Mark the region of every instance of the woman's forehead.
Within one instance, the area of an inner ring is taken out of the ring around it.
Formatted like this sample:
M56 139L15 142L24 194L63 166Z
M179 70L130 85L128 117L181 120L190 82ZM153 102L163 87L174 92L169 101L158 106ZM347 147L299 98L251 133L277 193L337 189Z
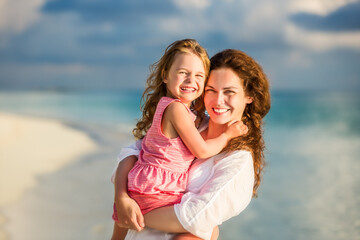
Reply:
M237 74L229 68L219 68L221 69L211 70L209 78L207 82L207 86L212 87L231 88L237 87L235 88L237 88L242 85L241 80Z

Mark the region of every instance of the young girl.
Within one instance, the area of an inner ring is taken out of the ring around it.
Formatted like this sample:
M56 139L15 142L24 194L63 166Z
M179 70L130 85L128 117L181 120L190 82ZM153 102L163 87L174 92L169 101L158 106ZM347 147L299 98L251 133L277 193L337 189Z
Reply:
M202 94L209 69L209 60L205 49L192 39L187 39L173 42L166 50L162 58L153 66L153 70L147 81L148 86L143 95L145 101L142 118L137 124L133 134L139 139L143 138L141 151L137 162L128 175L128 193L139 205L143 215L156 208L179 203L187 184L189 166L195 158L208 158L218 153L225 147L229 140L247 132L247 127L240 122L232 123L228 125L222 134L212 139L204 140L194 124L196 117L190 109L194 101ZM113 239L124 239L127 229L119 228L115 222L114 227ZM115 203L113 220L118 221Z

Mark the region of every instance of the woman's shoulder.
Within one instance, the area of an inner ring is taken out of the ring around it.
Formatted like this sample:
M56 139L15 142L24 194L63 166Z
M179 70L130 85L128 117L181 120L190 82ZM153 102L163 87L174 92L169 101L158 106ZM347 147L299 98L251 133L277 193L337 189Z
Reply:
M237 150L227 153L223 153L216 156L214 160L215 164L214 167L219 168L226 168L235 170L235 169L239 170L241 168L252 168L253 166L253 158L251 152L246 150Z
M252 161L252 155L250 151L246 150L236 150L234 151L228 152L219 154L216 159L215 162L222 160L241 161Z
M246 150L237 150L233 151L229 153L227 153L227 157L229 157L239 159L239 158L242 159L251 160L252 162L252 155L250 151Z

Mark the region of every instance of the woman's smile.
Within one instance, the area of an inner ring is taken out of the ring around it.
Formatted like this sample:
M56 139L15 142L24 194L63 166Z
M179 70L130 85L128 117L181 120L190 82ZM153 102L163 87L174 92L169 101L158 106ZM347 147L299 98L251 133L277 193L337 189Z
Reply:
M225 113L231 110L227 108L213 108L211 109L215 112L213 113L220 115Z

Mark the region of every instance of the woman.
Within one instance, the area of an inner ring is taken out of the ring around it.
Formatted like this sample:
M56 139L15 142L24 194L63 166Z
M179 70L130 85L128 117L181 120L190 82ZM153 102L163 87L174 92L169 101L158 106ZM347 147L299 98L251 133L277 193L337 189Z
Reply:
M241 51L229 49L221 52L211 58L210 76L205 88L204 99L204 104L210 118L206 129L199 129L204 138L213 138L222 133L228 123L242 120L247 126L249 131L246 135L232 139L220 154L206 160L200 158L194 162L190 170L190 177L187 192L183 197L180 204L156 209L142 216L136 203L127 196L126 185L127 171L129 171L136 160L133 155L139 153L136 145L125 149L120 155L119 159L127 158L120 162L116 172L115 183L115 201L120 221L119 225L133 229L142 230L144 218L146 227L162 231L151 230L147 228L140 232L130 231L126 239L169 239L175 236L164 232L177 233L189 232L203 239L210 239L214 228L230 218L239 214L249 203L252 196L256 196L256 192L261 180L261 175L264 164L264 142L262 136L262 119L268 112L270 108L270 97L268 81L260 66L250 57ZM179 239L192 236L179 234L175 237ZM213 237L215 239L217 234L215 229Z

